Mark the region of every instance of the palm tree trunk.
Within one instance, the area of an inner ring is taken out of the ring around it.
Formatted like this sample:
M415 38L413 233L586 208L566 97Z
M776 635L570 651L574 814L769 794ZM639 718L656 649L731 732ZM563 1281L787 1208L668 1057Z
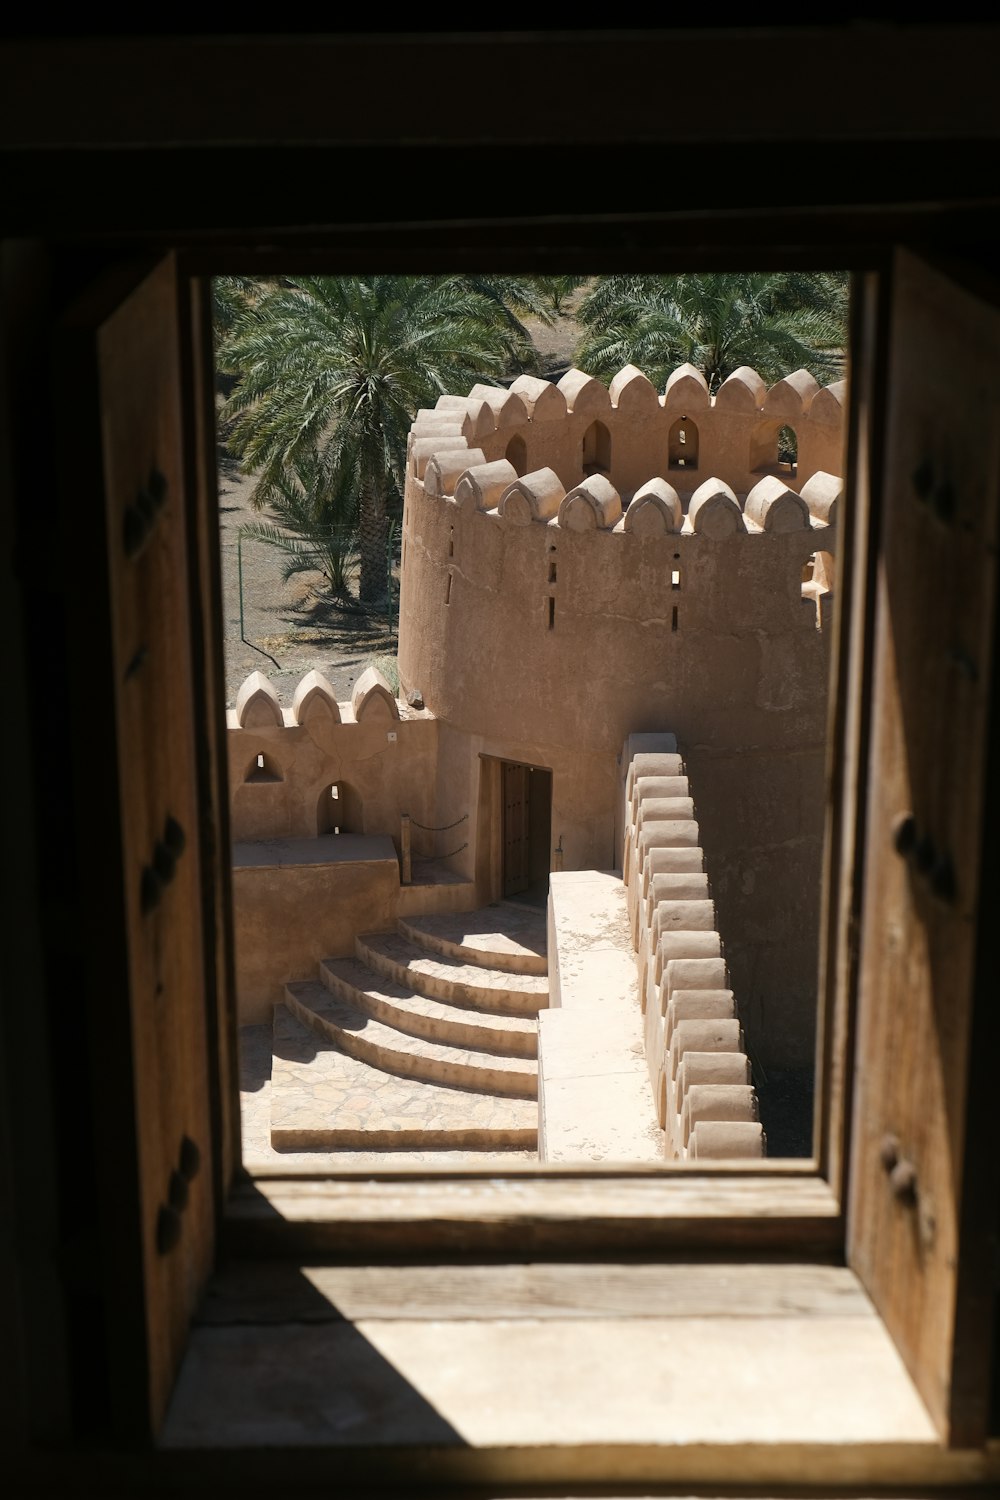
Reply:
M358 535L360 559L359 597L362 603L375 603L385 595L387 584L387 521L384 489L376 483L368 481L362 489L358 521Z

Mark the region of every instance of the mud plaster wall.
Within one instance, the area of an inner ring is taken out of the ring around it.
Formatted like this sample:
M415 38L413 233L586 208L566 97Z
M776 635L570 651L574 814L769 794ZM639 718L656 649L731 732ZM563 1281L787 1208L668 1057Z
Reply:
M474 804L478 757L495 756L547 767L553 771L552 842L562 844L562 869L606 868L619 861L614 840L618 752L629 732L674 732L699 799L696 809L727 957L757 1058L767 1066L805 1066L813 1059L831 601L802 597L803 573L814 551L835 552L835 528L810 526L786 532L748 532L721 539L685 532L644 537L622 530L571 531L551 520L512 526L497 512L429 494L411 469L406 488L399 669L404 690L416 688L441 722L438 809L442 819ZM535 445L528 464L563 465L568 423L530 423ZM483 878L491 799L480 797L470 855L478 847ZM839 429L823 460L840 468ZM760 412L738 418L749 434ZM492 460L487 438L469 438ZM564 466L568 483L580 475Z
M319 798L333 782L349 788L347 816L360 826L348 826L353 834L386 834L393 838L398 853L401 814L407 812L425 822L433 822L439 724L430 716L394 721L383 719L304 726L292 723L248 729L237 728L231 712L228 744L233 842L280 838L308 838L316 836ZM281 778L276 781L253 781L259 753ZM349 713L349 706L341 705L341 713Z

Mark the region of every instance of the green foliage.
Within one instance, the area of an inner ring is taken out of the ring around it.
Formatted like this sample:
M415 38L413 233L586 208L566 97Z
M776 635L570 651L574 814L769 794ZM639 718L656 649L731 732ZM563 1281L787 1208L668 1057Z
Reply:
M247 523L241 530L245 537L272 545L284 554L284 579L298 572L320 570L334 593L345 597L349 591L349 570L357 555L356 500L346 476L327 473L316 451L309 451L290 461L274 478L258 486L258 504L266 504L276 520Z
M531 342L517 314L548 315L539 294L528 282L509 277L310 277L258 285L219 341L218 366L237 380L223 410L230 449L257 480L252 502L257 506L286 504L284 523L299 527L302 514L314 534L332 522L338 530L350 517L357 528L361 564L359 593L364 602L375 602L385 593L385 555L390 514L398 514L404 479L407 433L418 408L433 405L440 394L469 387L478 380L498 378L513 364L527 362ZM289 489L297 496L297 510L290 509Z
M561 316L565 310L568 298L591 278L581 276L534 276L532 281L555 316Z
M580 367L607 379L629 362L639 366L656 385L662 386L673 369L687 361L704 373L712 393L739 366L750 365L769 383L802 366L826 382L840 374L845 346L848 290L846 274L773 273L687 273L674 276L602 276L582 300L577 315L585 331L576 358Z

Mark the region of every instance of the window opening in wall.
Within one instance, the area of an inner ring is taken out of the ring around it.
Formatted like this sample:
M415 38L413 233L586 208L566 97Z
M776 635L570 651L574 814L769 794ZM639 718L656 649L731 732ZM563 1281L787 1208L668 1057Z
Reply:
M509 442L506 447L504 456L510 462L518 476L524 476L527 472L527 447L523 438L516 434Z
M625 1066L642 1066L650 1129L665 1161L675 1086L660 1075L678 1061L650 1052L642 1016L655 1010L666 1031L695 1018L668 1014L664 944L654 914L675 888L712 907L718 932L692 928L676 961L706 965L751 1058L771 1155L808 1154L821 847L827 641L801 630L801 602L781 639L802 648L795 679L811 684L790 731L782 694L745 692L733 669L733 633L760 638L760 673L787 670L761 622L794 580L806 598L817 582L817 539L796 508L768 528L767 499L749 503L763 470L799 480L797 443L808 419L791 426L787 393L767 412L768 393L786 373L762 362L755 383L745 348L732 370L692 357L688 345L643 371L638 335L656 310L635 305L635 279L584 278L573 303L579 349L600 349L596 293L618 295L636 331L636 359L593 371L606 396L575 372L520 376L527 359L475 366L415 401L409 457L406 424L384 487L369 505L328 444L353 418L332 409L311 452L251 473L253 423L280 419L265 391L245 410L235 399L251 350L242 324L320 313L355 320L379 278L283 278L226 284L227 324L219 327L221 432L230 449L221 483L224 564L231 570L233 527L243 536L243 601L251 626L242 642L226 641L235 768L252 760L245 780L285 780L251 809L233 787L233 823L243 868L268 870L259 887L297 886L296 900L237 914L237 935L277 920L323 933L344 1005L358 1010L354 1042L369 1024L353 964L406 986L424 960L399 965L398 943L431 943L423 918L443 914L457 884L465 913L519 897L517 858L498 852L521 816L526 867L542 904L550 876L599 872L623 903L638 989L606 1052L637 1027ZM260 1068L274 1068L270 1099L281 1101L288 1047L331 1060L341 1041L310 1021L302 1038L275 974L249 976L251 943L237 955L245 1025L259 1028ZM500 1015L518 990L517 1024L498 1027L507 1074L526 1063L510 1036L544 1034L545 924L523 919L521 937L494 932L498 953L513 941L526 978L494 984ZM539 1066L534 1056L517 1091L503 1095L491 1156L509 1164L537 1153ZM677 735L680 762L648 773L653 784L631 808L618 761L632 735ZM663 609L663 574L681 591L681 553L669 550L681 530L697 594L680 643L678 603ZM546 680L539 679L531 644L540 558L546 562ZM629 888L625 819L637 839L641 828L667 827ZM270 1168L284 1161L278 1103L255 1137ZM816 349L816 380L829 386L843 374L843 333L835 348ZM461 590L453 591L456 500L471 544ZM558 534L569 548L562 570L572 609L555 636ZM242 680L269 667L261 651L281 666L271 685L236 705ZM482 762L519 768L477 782L463 762L493 737ZM839 470L837 441L811 435L817 469ZM727 697L734 756L718 753L720 692ZM797 913L791 941L774 937L774 913L791 905ZM461 497L454 452L481 450ZM433 347L437 334L414 305L415 348ZM593 693L581 689L581 641L594 652ZM525 484L504 506L504 459ZM782 855L760 806L780 809ZM281 756L256 750L251 734L274 736ZM695 842L672 847L671 823L683 822ZM575 454L592 487L562 506L579 479ZM801 754L774 756L768 736L783 747L790 732ZM451 1092L487 1096L478 1074ZM445 559L447 620L435 609ZM392 539L402 516L407 524L398 565ZM828 397L824 430L836 433L836 400ZM423 464L448 453L425 487ZM282 1034L276 1048L270 1015L275 1003ZM296 985L316 979L304 957ZM550 1132L545 1160L563 1160ZM741 388L717 401L729 378ZM384 1142L368 1155L388 1162Z
M694 421L682 414L670 427L668 439L668 465L670 469L694 469L698 467L699 440L698 428Z
M609 474L612 468L611 451L611 435L605 424L600 421L594 421L588 428L584 435L582 453L582 468L585 476L596 474Z
M794 429L786 424L779 429L777 437L777 463L781 469L788 472L790 476L795 477L797 470L798 438Z
M250 764L244 777L245 783L260 784L266 784L280 782L282 777L280 768L275 760L263 752L258 752Z

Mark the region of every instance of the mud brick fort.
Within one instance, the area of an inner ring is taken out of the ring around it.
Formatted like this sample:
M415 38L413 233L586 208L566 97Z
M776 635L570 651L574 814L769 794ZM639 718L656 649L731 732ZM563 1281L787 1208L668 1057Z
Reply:
M370 668L342 704L320 673L309 673L285 707L260 672L246 680L228 720L240 1019L275 1022L271 1143L280 1149L371 1147L535 1148L544 1161L760 1156L768 1148L754 1083L771 1069L807 1070L813 1058L829 643L843 436L843 381L823 388L801 369L768 388L753 369L737 369L712 397L700 371L683 365L660 392L631 365L606 386L575 369L555 384L522 375L509 389L479 386L418 413L411 432L403 520L398 695ZM790 430L798 458L781 461Z

